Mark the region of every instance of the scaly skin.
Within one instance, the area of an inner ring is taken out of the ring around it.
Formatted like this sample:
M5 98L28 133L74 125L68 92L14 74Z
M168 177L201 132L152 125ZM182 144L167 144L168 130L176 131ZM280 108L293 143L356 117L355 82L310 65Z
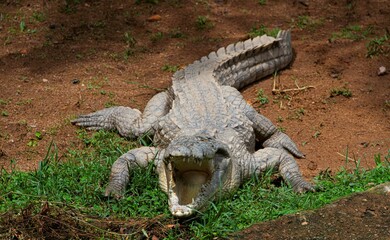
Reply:
M275 127L270 120L256 112L242 97L238 89L287 66L292 60L290 31L281 31L276 38L264 36L230 45L213 52L174 74L171 89L156 95L148 103L143 114L138 110L125 107L113 107L82 116L72 121L73 124L92 130L103 129L117 129L121 135L128 137L137 137L147 132L154 134L155 147L143 147L131 150L119 158L113 165L109 183L106 189L106 195L122 196L129 181L129 172L136 167L145 167L149 161L154 161L159 178L161 189L168 194L170 211L176 217L188 217L202 210L214 197L218 192L222 193L232 191L253 174L260 174L269 169L278 170L282 176L293 188L296 192L314 191L313 187L303 179L293 155L299 158L304 157L290 138ZM263 149L255 149L255 141L262 143Z

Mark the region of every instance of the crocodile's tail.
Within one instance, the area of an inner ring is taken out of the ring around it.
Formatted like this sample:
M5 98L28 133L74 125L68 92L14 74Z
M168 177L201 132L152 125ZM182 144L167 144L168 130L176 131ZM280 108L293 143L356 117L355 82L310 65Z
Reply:
M216 52L223 55L225 49L226 55L233 55L233 57L228 60L226 60L214 70L214 75L218 82L223 85L228 85L240 89L249 84L255 81L271 74L289 65L293 57L293 53L291 43L291 34L289 30L285 31L280 31L276 38L265 35L234 44L220 49Z
M293 53L291 43L291 35L290 30L285 30L279 32L276 38L265 35L234 44L221 48L217 52L212 52L207 56L202 57L200 60L196 61L174 75L174 79L187 79L185 80L197 79L197 76L203 73L210 72L219 84L231 86L240 89L253 82L288 66L293 57Z

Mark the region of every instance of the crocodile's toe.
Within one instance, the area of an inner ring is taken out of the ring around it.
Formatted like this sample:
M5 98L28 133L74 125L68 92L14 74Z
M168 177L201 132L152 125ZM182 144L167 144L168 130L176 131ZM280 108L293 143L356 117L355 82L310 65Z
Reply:
M111 196L117 199L121 199L123 197L123 193L115 190L113 189L109 186L108 186L105 191L104 196L109 197Z
M303 182L299 184L298 184L293 187L294 192L299 193L311 192L315 192L316 191L314 186L311 184L307 182Z

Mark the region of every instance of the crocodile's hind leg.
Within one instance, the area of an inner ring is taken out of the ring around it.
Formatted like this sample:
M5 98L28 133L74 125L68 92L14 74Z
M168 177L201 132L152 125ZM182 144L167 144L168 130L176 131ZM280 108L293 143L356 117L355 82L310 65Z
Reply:
M171 106L172 99L169 96L168 92L161 92L153 97L148 103L142 115L139 110L121 106L109 108L85 115L81 115L76 119L71 122L76 125L87 128L89 130L97 130L101 129L112 130L117 129L122 136L133 138L139 136L148 131L153 134L153 132L159 119L167 114Z
M154 147L140 147L142 148L133 149L124 154L115 161L112 167L108 186L106 188L105 195L108 196L112 195L118 198L122 197L125 189L130 180L130 172L134 169L139 167L143 168L147 167L149 162L154 160L157 168L161 162L159 156L161 156L158 149Z
M252 155L253 157L249 162L250 166L248 168L251 170L247 172L246 177L250 177L253 173L258 174L264 173L268 170L276 170L280 173L284 180L292 186L294 191L300 193L308 191L315 191L314 187L309 183L304 180L297 164L294 158L289 154L282 150L274 148L270 148L265 148L257 151ZM248 164L247 160L246 163L243 164Z
M232 87L224 86L222 87L225 100L233 107L237 110L245 114L253 124L252 126L255 131L256 137L258 141L262 142L263 147L270 147L282 149L286 150L290 153L299 158L303 158L304 154L299 151L295 143L291 140L289 136L279 131L271 121L267 118L260 114L244 100L240 92L236 89Z

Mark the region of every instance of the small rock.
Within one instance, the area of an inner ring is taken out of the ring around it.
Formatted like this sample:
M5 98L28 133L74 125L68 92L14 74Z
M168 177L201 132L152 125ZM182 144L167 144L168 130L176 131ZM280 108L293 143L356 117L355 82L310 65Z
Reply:
M375 210L369 209L365 209L367 210L363 213L367 216L369 216L373 217L377 216L377 213L376 215Z
M80 83L80 80L78 79L73 79L72 82L72 84L76 84Z
M339 78L340 74L338 73L331 73L330 75L331 77L337 79L335 78Z
M309 222L305 221L300 224L303 226L308 225L308 223Z
M47 79L42 79L43 82L46 83L50 80Z
M26 55L28 52L28 50L27 49L24 49L20 50L20 52L22 55Z
M378 74L377 72L378 76L381 76L386 74L387 72L387 71L386 67L383 66L379 67L378 72Z
M318 165L314 162L312 161L310 161L309 165L308 163L308 168L311 170L316 170Z
M306 7L310 6L309 5L308 1L304 0L299 0L298 2L302 5Z
M147 19L150 23L151 22L160 21L161 20L161 16L159 15L153 15Z

